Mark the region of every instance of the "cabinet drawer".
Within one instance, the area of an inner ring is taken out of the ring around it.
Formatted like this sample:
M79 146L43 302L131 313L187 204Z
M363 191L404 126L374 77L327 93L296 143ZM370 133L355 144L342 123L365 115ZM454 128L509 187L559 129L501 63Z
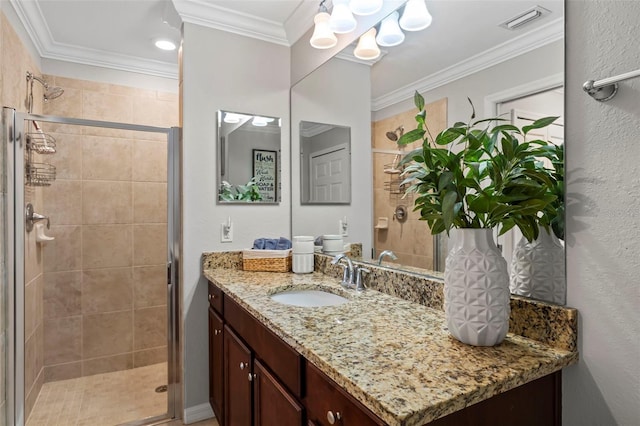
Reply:
M334 424L338 425L351 426L385 425L385 423L364 406L349 395L339 386L323 373L310 363L306 363L306 395L304 399L304 404L307 409L309 424L320 425L329 425ZM329 420L333 418L333 423Z
M236 331L254 351L256 358L263 360L293 395L299 398L302 396L302 374L303 358L285 342L264 326L243 308L230 298L225 295L224 300L224 316L226 323Z
M218 314L222 315L223 311L223 292L216 286L212 283L208 281L208 299L210 304L213 308Z

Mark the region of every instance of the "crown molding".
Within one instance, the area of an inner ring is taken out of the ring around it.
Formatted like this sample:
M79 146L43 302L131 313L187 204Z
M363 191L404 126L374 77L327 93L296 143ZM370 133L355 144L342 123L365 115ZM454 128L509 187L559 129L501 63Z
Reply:
M279 23L240 12L214 5L203 0L173 0L174 5L176 10L184 22L195 24L206 27L220 30L261 40L281 45L290 46L284 27Z
M284 29L290 45L292 45L300 39L313 25L314 16L318 13L319 1L302 1L298 7L294 11L287 19L284 23ZM329 8L330 0L325 3Z
M119 54L102 50L86 48L54 41L49 28L37 1L28 1L10 0L12 6L41 58L49 59L107 68L123 71L132 72L172 79L178 79L178 65L167 62L143 59L128 55Z
M424 92L434 89L508 60L556 41L564 39L564 18L559 18L542 26L536 28L522 35L503 43L435 73L372 100L372 111L377 111L395 104L412 98L415 91Z
M307 122L307 127L303 129L300 129L300 135L304 137L313 137L331 130L337 127L332 125L321 123L313 123Z

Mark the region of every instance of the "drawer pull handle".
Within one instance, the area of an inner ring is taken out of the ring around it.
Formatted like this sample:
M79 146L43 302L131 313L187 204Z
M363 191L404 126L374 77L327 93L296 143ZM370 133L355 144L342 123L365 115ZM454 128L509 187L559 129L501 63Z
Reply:
M254 373L249 373L248 376L248 380L250 381L254 381L252 380L256 379L257 375Z
M208 299L210 302L213 298L214 299L215 296L211 294L208 295Z
M334 416L334 414L332 411L328 411L327 414L327 420L329 423L330 424L335 424L337 420L338 421L341 420L341 416L339 412L336 412Z
M214 331L214 335L218 335L221 334L222 330L215 329Z
M248 364L243 362L241 362L240 365L240 369L243 370L246 368L244 367L248 367Z

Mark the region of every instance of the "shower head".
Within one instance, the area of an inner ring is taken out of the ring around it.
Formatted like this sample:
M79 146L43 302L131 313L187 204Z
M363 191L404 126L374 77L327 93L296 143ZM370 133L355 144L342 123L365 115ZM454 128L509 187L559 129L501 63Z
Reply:
M56 86L53 87L49 86L45 86L45 91L43 96L45 102L59 97L60 96L64 93L64 89L61 88Z
M60 96L64 93L64 89L60 87L55 86L51 86L41 77L39 77L28 71L27 70L26 78L28 83L30 82L27 104L28 104L29 112L32 113L33 101L33 81L36 81L43 85L44 89L43 99L46 102L52 99L58 98Z
M404 133L404 128L402 125L395 129L396 130L386 132L386 137L390 140L395 142L399 140L399 139Z

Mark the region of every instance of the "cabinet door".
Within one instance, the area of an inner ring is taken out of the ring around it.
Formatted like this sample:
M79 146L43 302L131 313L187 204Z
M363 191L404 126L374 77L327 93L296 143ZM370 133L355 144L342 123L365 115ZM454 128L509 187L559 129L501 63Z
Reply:
M251 426L252 422L252 412L251 408L252 404L251 357L251 352L229 327L225 325L223 334L224 346L224 352L223 361L225 373L224 378L224 424L227 426Z
M224 374L223 353L224 349L223 334L223 321L210 306L209 311L209 396L210 404L220 425L224 425L224 416L223 412L224 404Z
M352 426L370 426L385 425L385 423L347 393L328 377L313 365L307 361L306 370L306 394L304 402L310 424L315 424L323 426L335 425Z
M303 426L303 422L304 412L303 408L295 399L257 359L254 363L254 416L256 426Z

